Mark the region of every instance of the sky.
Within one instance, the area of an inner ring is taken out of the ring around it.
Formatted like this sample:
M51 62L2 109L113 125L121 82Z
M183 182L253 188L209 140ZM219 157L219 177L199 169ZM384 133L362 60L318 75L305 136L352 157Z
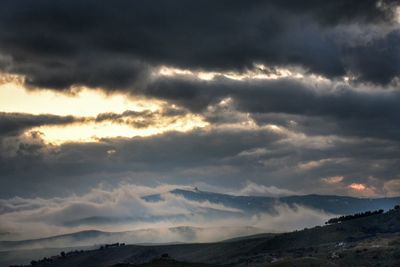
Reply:
M387 0L358 0L294 1L290 0L250 1L225 0L163 1L35 0L5 0L0 2L0 195L2 211L18 199L34 203L44 199L86 197L96 190L115 192L124 185L132 185L159 188L166 185L198 187L203 190L223 192L240 192L247 195L332 194L362 197L400 196L400 2Z

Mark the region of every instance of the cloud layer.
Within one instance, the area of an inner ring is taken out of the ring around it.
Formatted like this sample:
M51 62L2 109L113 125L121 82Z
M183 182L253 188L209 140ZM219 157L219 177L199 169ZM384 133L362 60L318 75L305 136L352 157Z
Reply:
M25 75L27 84L34 86L62 89L78 84L94 87L100 86L110 90L137 87L149 76L153 67L165 65L194 69L217 70L243 70L257 63L275 66L300 66L313 73L321 74L330 78L348 75L359 81L368 81L385 85L399 74L399 60L397 20L397 0L380 0L326 1L322 3L311 0L299 4L294 1L233 1L213 1L205 0L186 3L179 1L149 1L145 3L128 1L113 3L92 1L63 1L55 3L48 0L31 2L19 1L3 1L0 25L0 50L2 60L0 66L6 71Z
M129 233L121 234L118 238L134 243L155 242L209 242L240 235L261 232L275 232L286 231L320 224L333 215L300 206L290 207L286 205L277 203L273 212L263 211L254 212L250 214L246 211L222 205L214 202L190 200L178 194L169 193L176 185L161 185L157 187L149 187L130 185L122 185L113 189L96 188L83 195L73 195L63 198L35 198L31 199L18 197L0 200L1 231L3 239L25 239L86 230L96 229L114 232L129 231ZM142 197L161 193L162 198L157 201L146 200ZM85 245L91 245L101 241L85 240ZM166 233L157 239L156 233L161 231ZM183 227L190 227L186 231L182 231ZM189 236L187 231L194 232Z
M0 197L8 199L17 196L25 199L65 197L75 194L84 194L100 184L113 188L122 182L154 186L158 184L205 185L248 194L291 194L295 192L351 195L368 197L400 195L400 98L399 83L400 63L399 0L312 1L210 1L110 1L44 0L34 1L8 0L0 3L0 89L17 90L15 84L26 89L32 98L44 92L55 93L43 98L50 108L29 108L29 96L11 95L12 110L0 110ZM93 92L77 105L65 100L66 96L78 99L82 92ZM51 140L49 128L56 129L53 135L63 135L62 143ZM69 103L58 109L50 104L54 98ZM91 101L93 94L101 95L101 101ZM103 129L104 124L119 127ZM118 94L120 100L111 101Z

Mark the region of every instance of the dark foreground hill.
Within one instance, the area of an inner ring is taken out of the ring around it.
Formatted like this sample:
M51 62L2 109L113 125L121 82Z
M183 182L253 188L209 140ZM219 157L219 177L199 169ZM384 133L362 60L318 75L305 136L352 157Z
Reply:
M73 253L63 256L57 256L45 261L34 263L35 267L60 267L73 266L77 267L140 266L208 266L222 265L231 266L400 266L400 208L380 214L357 218L339 223L287 233L274 235L259 235L222 242L202 244L187 244L148 246L126 245Z

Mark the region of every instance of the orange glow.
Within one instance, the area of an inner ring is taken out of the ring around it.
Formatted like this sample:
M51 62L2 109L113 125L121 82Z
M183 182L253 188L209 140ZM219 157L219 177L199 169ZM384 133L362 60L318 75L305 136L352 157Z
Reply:
M367 187L363 184L357 183L353 183L348 186L348 187L354 190L359 191L364 191Z

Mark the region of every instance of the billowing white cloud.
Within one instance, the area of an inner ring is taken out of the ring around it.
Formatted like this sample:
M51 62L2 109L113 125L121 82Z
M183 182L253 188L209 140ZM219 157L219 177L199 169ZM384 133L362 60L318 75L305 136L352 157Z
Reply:
M268 196L277 197L281 196L296 195L300 193L296 192L290 190L279 188L275 186L268 186L262 185L249 181L247 181L247 182L243 188L236 192L233 192L239 195L254 196Z
M73 195L63 198L54 198L48 199L40 198L26 199L18 197L0 200L1 224L0 232L13 233L3 238L12 239L22 239L33 238L93 229L113 232L130 231L130 237L123 239L133 243L152 242L195 242L215 241L240 235L264 232L275 232L286 231L321 224L333 215L299 206L287 206L278 202L271 213L261 211L252 213L250 217L244 210L226 206L217 202L190 200L178 194L170 193L177 186L171 185L162 185L153 188L142 186L125 184L110 190L102 188L96 188L81 196ZM255 190L257 185L249 182L240 192L244 194L248 193L269 194L288 194L292 192L274 187L261 187L259 191ZM188 227L196 233L188 236L187 231L182 231L182 227ZM155 234L163 231L170 234L159 235ZM154 196L154 199L142 198L145 196ZM193 190L188 187L182 187L187 190Z

